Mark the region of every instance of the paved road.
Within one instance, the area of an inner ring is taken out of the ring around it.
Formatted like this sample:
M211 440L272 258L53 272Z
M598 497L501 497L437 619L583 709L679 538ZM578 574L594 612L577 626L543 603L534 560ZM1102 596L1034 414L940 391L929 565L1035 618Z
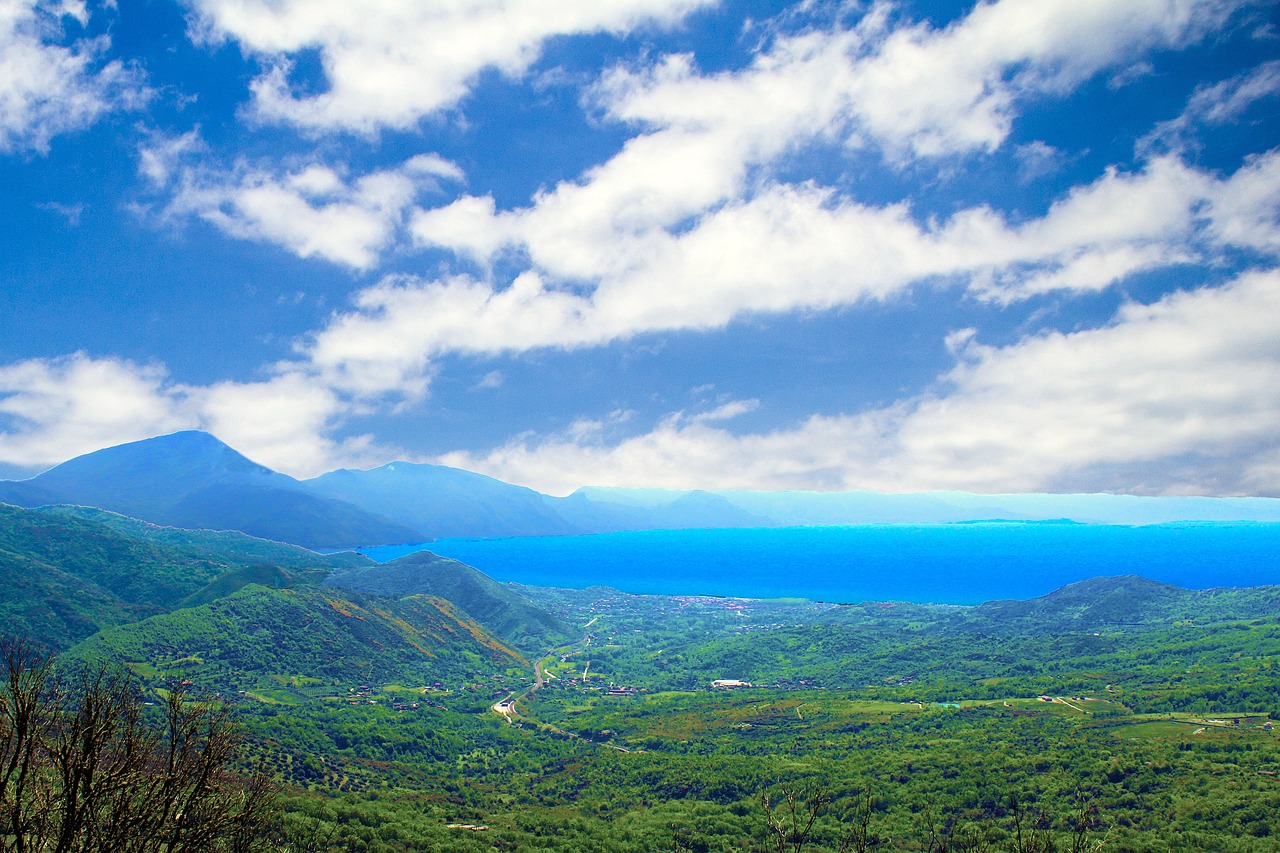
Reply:
M513 692L491 706L492 710L502 716L510 724L521 717L515 707L517 702L527 698L555 676L545 670L545 662L553 658L564 654L578 646L589 645L590 635L584 635L580 640L554 648L550 650L534 662L534 683L521 692Z

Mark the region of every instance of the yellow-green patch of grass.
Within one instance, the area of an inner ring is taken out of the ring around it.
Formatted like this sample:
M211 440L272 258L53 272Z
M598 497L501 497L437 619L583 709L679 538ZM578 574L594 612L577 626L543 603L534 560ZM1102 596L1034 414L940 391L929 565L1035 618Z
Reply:
M312 685L322 685L326 683L323 679L302 675L272 675L271 678L284 686L296 687L300 687Z
M1187 723L1169 720L1159 720L1128 724L1116 727L1111 730L1113 735L1120 738L1133 739L1146 739L1183 738L1190 736L1197 727Z
M125 665L133 674L143 679L152 679L171 676L172 673L158 668L150 663L142 662L126 662Z
M244 695L248 698L259 702L263 704L282 706L293 706L298 704L296 697L284 691L260 689L253 691L246 691Z
M425 686L411 687L393 684L384 686L380 689L385 693L396 694L404 694L412 696L420 696L430 693L440 695L451 693L448 689L437 689Z

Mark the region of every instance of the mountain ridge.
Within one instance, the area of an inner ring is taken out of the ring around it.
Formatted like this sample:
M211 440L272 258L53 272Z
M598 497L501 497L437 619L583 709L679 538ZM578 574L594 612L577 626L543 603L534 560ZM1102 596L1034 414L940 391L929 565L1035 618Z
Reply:
M1280 498L1048 494L984 495L954 491L892 494L855 490L839 492L644 489L588 486L560 498L470 471L425 463L394 462L369 470L341 469L300 481L257 464L206 432L186 431L102 449L74 458L28 480L0 481L0 500L27 507L60 504L92 506L175 527L241 531L254 536L322 549L428 542L432 539L584 534L655 529L934 523L1067 520L1081 523L1144 524L1185 521L1280 521Z
M151 522L178 527L239 530L254 536L316 548L332 548L421 539L422 531L388 521L358 507L308 492L294 479L253 462L207 432L185 431L99 450L65 462L26 481L0 481L0 500L27 507L60 504L98 507Z

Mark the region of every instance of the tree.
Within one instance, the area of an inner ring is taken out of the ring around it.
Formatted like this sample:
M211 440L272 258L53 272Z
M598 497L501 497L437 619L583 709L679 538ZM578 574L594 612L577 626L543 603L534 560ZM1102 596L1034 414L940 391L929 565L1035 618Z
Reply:
M802 850L807 842L815 822L830 801L823 786L815 783L810 783L800 787L786 785L780 786L781 800L776 804L767 790L761 792L761 802L769 835L778 853L784 853L789 850L796 853Z
M1054 847L1051 835L1043 821L1028 809L1025 799L1019 796L1017 792L1011 790L1007 799L1007 811L1011 821L1012 849L1013 853L1053 853Z
M988 827L978 824L960 823L953 818L940 819L935 805L931 804L921 812L921 822L925 833L924 848L928 853L985 853L992 849L994 842Z
M1105 829L1099 838L1095 833L1103 828L1096 806L1082 789L1077 789L1075 797L1075 810L1069 817L1067 821L1068 838L1066 848L1067 853L1094 853L1104 848L1108 844L1110 829Z
M847 813L843 822L844 832L839 844L839 853L865 853L877 844L877 839L870 829L875 805L873 792L869 789L856 799L853 809Z
M275 788L262 768L246 777L233 771L244 741L228 711L190 702L180 685L169 691L158 721L147 721L143 702L129 674L103 667L82 674L70 689L58 681L51 659L27 642L0 642L6 681L0 691L0 853L193 853L206 850L245 853L265 844L275 809Z

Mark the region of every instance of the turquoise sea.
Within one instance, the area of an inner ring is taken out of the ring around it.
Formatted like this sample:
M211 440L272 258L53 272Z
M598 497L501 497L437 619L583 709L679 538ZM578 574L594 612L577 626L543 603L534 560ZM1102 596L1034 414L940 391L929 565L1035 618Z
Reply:
M1068 523L979 522L962 524L882 525L628 532L577 536L482 539L443 539L421 544L362 549L370 557L381 562L424 549L468 563L496 579L534 585L579 588L603 584L634 593L714 595L736 597L797 597L836 602L883 600L969 604L993 599L1038 597L1074 581L1102 575L1135 574L1189 588L1280 584L1280 523L1188 523L1135 526L1088 525Z

